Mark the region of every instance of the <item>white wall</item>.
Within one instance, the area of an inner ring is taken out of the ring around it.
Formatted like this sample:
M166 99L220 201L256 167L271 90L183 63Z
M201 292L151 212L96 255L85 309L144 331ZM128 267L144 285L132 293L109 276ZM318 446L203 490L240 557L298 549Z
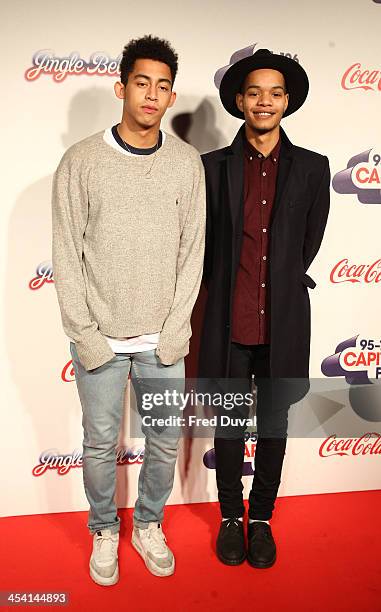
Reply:
M64 382L60 375L70 356L60 320L53 283L47 283L32 292L28 285L38 265L51 258L50 213L50 192L53 172L65 149L75 142L120 120L121 104L113 95L113 76L70 76L58 83L47 73L30 82L23 77L38 49L49 49L60 58L76 52L87 61L93 52L102 52L115 59L128 39L149 33L168 38L180 54L180 66L176 86L178 101L166 115L163 128L172 133L171 120L180 113L194 113L194 122L188 138L203 151L229 143L240 124L223 111L213 79L216 70L227 63L234 52L253 43L277 52L297 54L310 77L311 87L307 102L299 112L284 121L283 125L293 143L328 155L333 176L345 168L350 157L379 146L379 115L381 88L344 90L341 83L344 72L358 61L364 70L380 70L379 28L381 5L371 0L304 2L300 0L263 2L248 0L233 3L226 0L186 3L170 0L145 4L143 9L135 2L52 2L37 0L31 5L15 0L3 9L1 45L3 49L1 110L3 163L0 237L2 276L1 388L3 396L1 460L2 516L83 509L88 507L82 488L82 468L74 467L61 477L54 468L38 477L31 475L41 453L51 448L63 456L81 448L81 412L74 382ZM378 204L360 204L355 194L339 194L332 190L332 207L324 243L310 273L319 285L311 294L313 314L311 374L322 378L321 363L342 341L357 335L380 340L378 283L331 283L330 272L338 261L347 257L352 264L370 264L380 257L381 197ZM329 429L323 426L313 438L289 441L281 495L380 488L380 454L319 456L319 448ZM213 446L211 440L195 440L181 455L171 502L215 500L214 470L207 470L202 463L203 454ZM118 468L118 499L121 505L132 505L135 499L138 470L138 464ZM359 434L373 431L381 433L381 423L370 423L356 416ZM129 440L126 430L121 437L125 444L141 446L142 441ZM251 479L245 478L246 490Z

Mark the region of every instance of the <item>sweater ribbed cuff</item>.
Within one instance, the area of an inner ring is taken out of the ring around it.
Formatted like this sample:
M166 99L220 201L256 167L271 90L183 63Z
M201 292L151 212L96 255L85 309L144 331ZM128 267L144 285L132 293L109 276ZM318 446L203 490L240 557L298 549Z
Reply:
M93 333L80 340L75 342L78 355L80 362L87 371L97 368L111 360L115 355L108 343L106 339L99 330L95 330Z
M156 353L159 358L160 362L164 365L171 365L175 364L178 360L185 357L189 352L189 339L184 343L179 343L179 341L170 341L167 339L163 341L160 337Z

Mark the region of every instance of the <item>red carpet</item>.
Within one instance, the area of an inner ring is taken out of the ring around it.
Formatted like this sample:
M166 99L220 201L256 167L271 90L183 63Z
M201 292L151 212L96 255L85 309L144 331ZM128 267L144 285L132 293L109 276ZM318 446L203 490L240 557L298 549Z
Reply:
M200 504L167 507L164 528L170 545L175 553L177 564L175 576L167 578L157 578L149 574L140 558L130 544L132 510L121 510L122 524L120 554L120 582L114 587L101 587L92 582L88 574L88 563L92 542L86 527L86 512L4 518L0 520L0 529L2 557L0 591L68 591L70 604L59 609L87 612L126 610L132 612L149 611L230 611L245 610L256 612L290 611L381 612L381 491L362 492L282 498L278 499L272 527L278 546L278 561L271 569L255 570L246 563L238 567L225 567L214 556L214 543L218 528L219 514L217 504ZM36 610L51 607L32 606Z

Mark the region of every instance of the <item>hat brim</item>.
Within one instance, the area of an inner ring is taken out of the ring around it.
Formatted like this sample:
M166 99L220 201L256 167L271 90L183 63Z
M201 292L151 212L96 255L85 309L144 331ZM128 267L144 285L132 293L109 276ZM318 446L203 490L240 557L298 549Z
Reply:
M244 81L247 75L254 70L266 68L276 70L282 73L285 79L287 92L289 95L289 102L286 110L284 116L290 115L300 108L306 99L309 88L309 83L307 75L303 68L296 61L281 55L274 54L268 55L254 54L254 55L246 57L232 65L226 72L221 81L219 93L221 101L225 109L232 115L243 120L244 114L238 108L236 104L236 94L240 92Z

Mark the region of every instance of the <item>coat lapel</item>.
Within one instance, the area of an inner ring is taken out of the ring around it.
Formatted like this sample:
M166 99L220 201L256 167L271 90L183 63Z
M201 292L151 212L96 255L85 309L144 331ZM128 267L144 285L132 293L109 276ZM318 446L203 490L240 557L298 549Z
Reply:
M243 147L243 138L244 124L238 132L230 147L228 148L226 160L227 168L227 176L228 196L231 215L233 228L233 232L242 215L243 207L244 164Z
M272 224L280 207L286 195L294 161L293 150L293 146L282 128L280 128L281 136L281 146L278 171L276 185L276 191L271 218Z

